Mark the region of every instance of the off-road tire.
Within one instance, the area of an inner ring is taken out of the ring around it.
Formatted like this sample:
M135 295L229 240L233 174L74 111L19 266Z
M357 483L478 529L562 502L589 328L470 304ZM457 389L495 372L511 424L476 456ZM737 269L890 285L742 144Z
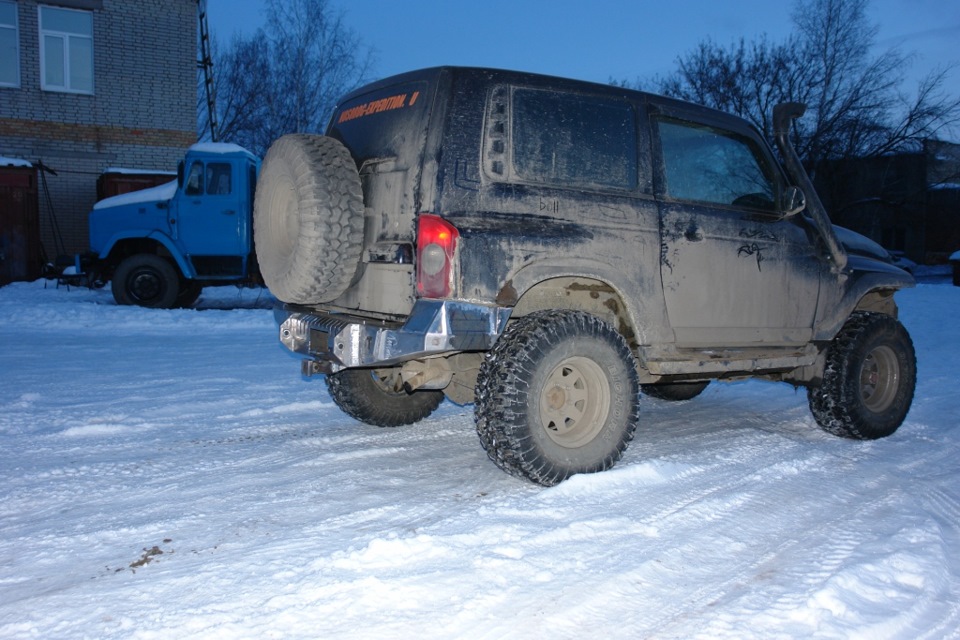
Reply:
M684 401L692 399L696 397L702 393L708 385L710 381L702 381L703 382L645 384L641 385L641 389L642 393L650 397L670 401Z
M811 410L821 429L838 436L861 440L882 438L893 434L900 426L908 413L914 394L916 379L916 363L914 347L906 330L894 317L877 313L857 312L852 315L828 348L823 378L821 384L808 387L808 399Z
M280 301L299 304L318 304L336 299L350 286L358 272L363 243L364 207L360 179L354 162L348 150L336 139L318 135L292 134L279 138L269 149L263 162L256 193L254 215L254 233L260 270L267 287Z
M149 308L173 308L176 304L180 289L180 278L176 268L166 260L153 254L136 254L124 259L115 270L111 280L111 291L118 305L136 305Z
M508 473L550 487L576 474L597 472L609 469L619 460L634 434L639 419L639 387L634 358L625 340L615 329L595 316L577 311L552 310L533 314L512 322L485 358L478 376L475 408L476 426L480 441L491 460Z
M429 416L445 400L442 391L431 390L405 391L399 377L399 369L346 369L326 377L328 392L340 409L350 416L367 424L383 427L396 427L415 423Z

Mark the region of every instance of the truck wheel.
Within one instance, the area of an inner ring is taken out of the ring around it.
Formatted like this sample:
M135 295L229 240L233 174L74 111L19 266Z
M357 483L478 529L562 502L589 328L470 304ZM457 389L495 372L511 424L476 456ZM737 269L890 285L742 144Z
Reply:
M702 382L680 383L667 383L647 384L641 385L641 391L646 395L651 397L669 401L682 401L689 400L698 396L708 386L709 381Z
M633 437L639 418L639 387L634 358L625 340L615 329L595 316L583 312L554 310L531 314L510 325L484 360L478 377L475 408L476 426L481 443L491 459L505 472L551 487L575 474L603 471L615 465Z
M299 304L313 304L331 301L340 296L351 283L359 267L363 241L364 207L360 180L354 161L342 143L330 137L292 133L282 137L272 144L263 161L255 198L254 235L261 273L268 288L281 301Z
M326 377L328 392L340 409L355 419L375 426L394 427L415 423L429 416L442 402L444 398L442 391L428 390L408 392L404 388L397 368L387 369L346 369Z
M150 254L136 254L123 260L114 272L111 283L111 290L115 300L120 305L137 305L150 308L171 308L175 305L179 291L179 277L177 271L169 262L158 256Z
M811 410L820 427L831 434L854 439L875 439L888 436L895 432L907 415L913 398L916 379L916 362L913 344L904 327L894 318L885 314L858 312L852 315L828 348L823 379L820 385L808 387L808 399Z

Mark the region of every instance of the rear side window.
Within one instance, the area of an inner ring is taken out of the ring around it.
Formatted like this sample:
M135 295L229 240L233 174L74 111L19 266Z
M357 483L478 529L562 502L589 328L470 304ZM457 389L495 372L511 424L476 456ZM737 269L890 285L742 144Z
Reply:
M535 89L502 87L495 90L488 111L486 154L486 166L488 173L504 179L564 187L594 187L634 190L638 183L636 118L632 104L621 100ZM505 107L509 95L510 110Z
M665 195L672 199L751 208L772 212L775 208L776 183L768 162L752 141L734 133L695 123L662 119L658 123L663 162Z

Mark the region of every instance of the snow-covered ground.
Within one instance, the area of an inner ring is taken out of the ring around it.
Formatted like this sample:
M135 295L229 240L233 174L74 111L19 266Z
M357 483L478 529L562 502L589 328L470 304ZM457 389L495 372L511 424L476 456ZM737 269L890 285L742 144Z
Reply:
M157 311L115 306L108 292L20 283L0 288L0 637L5 638L774 638L960 638L960 290L944 279L898 294L902 319L916 340L919 365L917 396L907 422L892 438L874 442L849 442L817 429L801 389L758 381L712 385L696 400L674 404L645 398L639 434L616 469L546 489L509 477L487 460L473 430L472 408L445 403L431 419L404 429L380 429L356 423L333 406L322 379L301 380L298 363L277 341L268 297L230 288L205 290L198 310Z

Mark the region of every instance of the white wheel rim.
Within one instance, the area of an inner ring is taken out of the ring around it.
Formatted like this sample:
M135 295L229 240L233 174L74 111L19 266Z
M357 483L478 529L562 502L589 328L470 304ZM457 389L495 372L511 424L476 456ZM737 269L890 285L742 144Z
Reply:
M582 357L572 357L564 360L550 372L541 391L539 405L541 426L550 439L559 446L572 449L581 447L592 441L602 430L608 416L611 399L610 383L602 368L592 360Z

